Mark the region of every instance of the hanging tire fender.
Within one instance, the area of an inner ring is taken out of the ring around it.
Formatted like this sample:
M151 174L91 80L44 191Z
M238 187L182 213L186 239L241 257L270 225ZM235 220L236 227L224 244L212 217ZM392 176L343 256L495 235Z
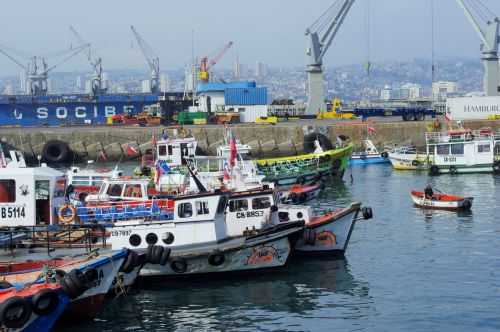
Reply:
M10 329L18 329L23 327L27 323L31 316L32 312L31 304L24 298L18 296L14 296L9 298L0 305L0 320L4 326ZM16 314L12 315L11 312L16 312Z
M40 316L45 316L51 313L56 309L59 304L59 297L56 291L49 289L42 289L32 297L32 308L35 313Z
M159 261L159 263L161 266L165 266L168 262L169 256L170 258L171 250L172 249L164 247L166 248L163 248L163 251Z
M225 263L225 256L222 252L218 251L215 251L209 255L208 258L208 263L213 266L219 266Z
M170 266L173 271L180 274L181 273L185 273L187 270L187 263L185 259L183 258L175 258L170 262Z

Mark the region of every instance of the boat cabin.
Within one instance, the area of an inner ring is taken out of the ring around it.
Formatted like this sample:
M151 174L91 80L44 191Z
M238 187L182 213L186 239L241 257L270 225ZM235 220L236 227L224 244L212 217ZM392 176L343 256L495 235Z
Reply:
M66 173L67 180L67 184L79 189L89 189L89 191L95 190L95 188L99 189L105 179L123 176L123 171L116 169L101 168L93 169L89 168L71 167Z
M121 177L117 178L112 178L104 179L98 193L94 194L88 195L85 200L88 203L94 202L117 201L145 201L149 199L148 187L150 182L150 178L140 178Z
M186 137L184 138L168 138L157 142L156 149L157 160L162 161L166 161L169 167L174 167L178 166L185 165L185 158L187 158L195 155L197 146L197 140L193 137Z
M45 225L55 224L57 221L57 208L64 203L65 185L65 180L64 173L48 167L10 167L8 168L0 168L0 227L9 227Z

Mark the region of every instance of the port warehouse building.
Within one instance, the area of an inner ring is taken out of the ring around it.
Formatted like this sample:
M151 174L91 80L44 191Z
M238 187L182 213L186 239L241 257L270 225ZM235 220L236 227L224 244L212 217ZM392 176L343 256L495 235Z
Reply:
M239 113L241 122L254 122L259 117L268 115L268 92L266 87L257 87L256 83L251 81L241 81L243 82L219 83L200 83L197 88L198 106L190 107L190 111L213 112L235 112Z

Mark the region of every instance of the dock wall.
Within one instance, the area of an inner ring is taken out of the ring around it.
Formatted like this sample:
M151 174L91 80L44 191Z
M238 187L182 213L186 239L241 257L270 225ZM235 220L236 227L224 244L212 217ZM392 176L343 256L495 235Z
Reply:
M432 121L408 122L376 122L372 123L352 122L333 122L327 123L318 120L309 121L291 122L272 125L241 124L232 127L234 132L241 142L252 146L252 154L257 157L294 155L302 152L304 132L316 131L326 134L334 143L338 135L348 136L355 146L359 147L362 139L366 137L368 125L375 129L375 134L371 137L375 144L380 147L396 144L401 145L411 143L419 147L425 146L424 134L433 125ZM104 156L109 161L133 159L137 158L152 146L152 135L160 135L165 128L169 135L173 135L174 128L152 127L104 127L22 128L0 128L0 140L6 145L24 152L25 156L29 159L36 160L38 155L41 155L45 143L51 140L60 140L68 143L71 149L79 160L91 159L98 160ZM223 142L224 132L224 126L207 125L205 126L188 126L182 129L195 136L202 151L208 154L215 154L215 149ZM500 130L500 121L488 121L466 121L463 126L473 129L484 127L490 127L496 130Z

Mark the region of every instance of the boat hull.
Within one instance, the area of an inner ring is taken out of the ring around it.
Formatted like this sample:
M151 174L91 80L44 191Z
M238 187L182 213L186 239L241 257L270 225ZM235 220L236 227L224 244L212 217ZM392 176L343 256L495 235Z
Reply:
M360 203L354 203L349 207L340 211L340 212L327 215L321 219L306 224L306 227L302 237L297 240L294 248L298 253L307 254L329 253L343 255L347 249L352 232L360 211Z
M426 155L410 154L405 154L389 153L389 161L391 162L392 166L395 170L425 170L429 168L427 161Z
M375 164L379 164L390 163L390 160L381 156L378 154L376 155L368 155L365 157L356 156L352 156L350 161L350 165L362 165Z
M446 210L451 211L470 210L472 206L473 197L464 197L460 199L454 200L446 200L426 199L423 195L419 195L412 193L410 195L414 204L418 207L426 209Z

